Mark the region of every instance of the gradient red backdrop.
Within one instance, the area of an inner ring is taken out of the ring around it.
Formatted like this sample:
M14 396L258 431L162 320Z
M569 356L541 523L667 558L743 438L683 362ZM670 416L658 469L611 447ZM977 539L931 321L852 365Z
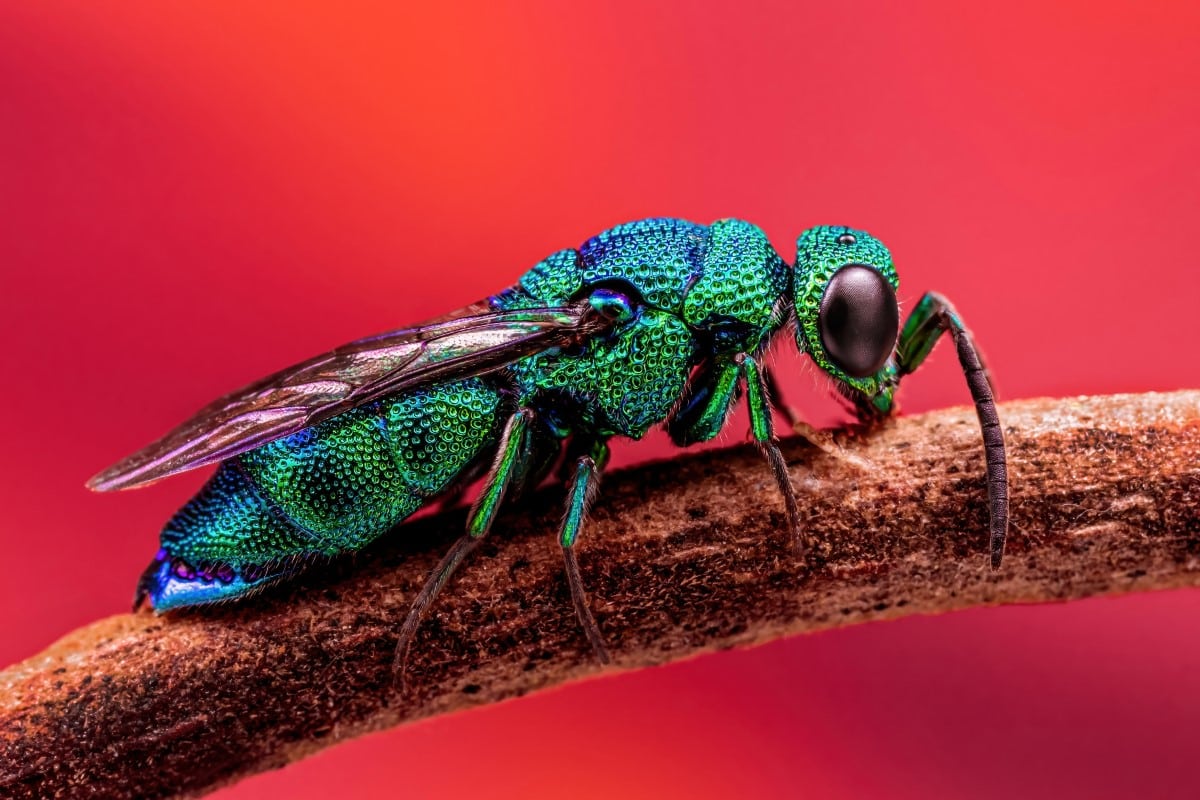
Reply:
M82 480L226 390L342 341L429 317L491 293L543 256L617 222L654 214L755 220L789 259L798 230L818 222L861 225L889 242L901 271L903 301L935 287L954 299L985 349L1005 398L1200 387L1196 228L1200 209L1200 7L1193 2L984 4L701 3L576 5L207 3L5 4L0 10L0 362L4 457L0 462L0 664L25 658L73 627L124 609L162 523L202 482L198 473L117 497L88 495ZM1200 708L1200 593L1178 592L1041 607L1010 607L866 626L591 682L366 738L222 792L219 797L853 797L930 798L1194 797ZM948 350L902 388L906 411L966 402L967 392ZM823 423L833 408L799 366L784 381L792 401ZM669 454L658 436L617 450L619 464Z

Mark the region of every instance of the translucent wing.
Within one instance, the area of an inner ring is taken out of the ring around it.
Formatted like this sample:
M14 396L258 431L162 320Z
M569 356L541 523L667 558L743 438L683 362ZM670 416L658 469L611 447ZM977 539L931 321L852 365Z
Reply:
M464 315L362 339L269 376L209 404L168 434L90 479L87 487L100 492L141 486L173 474L227 459L302 429L361 404L420 385L490 372L543 349L579 343L611 323L581 306L511 311L488 311L483 303L462 310Z

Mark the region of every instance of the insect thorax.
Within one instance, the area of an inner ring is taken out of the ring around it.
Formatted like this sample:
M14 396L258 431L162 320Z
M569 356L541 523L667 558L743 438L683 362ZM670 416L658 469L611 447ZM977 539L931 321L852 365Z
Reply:
M601 436L616 434L637 438L666 417L681 394L690 371L706 356L758 351L782 323L784 304L791 285L791 271L756 225L730 218L705 226L678 219L654 218L617 226L587 241L580 249L557 251L521 277L517 285L490 299L495 308L527 308L566 304L602 287L630 294L638 313L608 334L572 352L549 352L528 358L511 368L523 401L562 417L564 428L584 429Z

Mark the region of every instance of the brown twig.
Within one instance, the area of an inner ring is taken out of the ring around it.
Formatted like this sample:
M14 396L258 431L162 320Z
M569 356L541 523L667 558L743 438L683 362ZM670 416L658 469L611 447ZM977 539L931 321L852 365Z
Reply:
M1008 556L997 573L985 567L986 509L980 438L973 410L955 409L900 419L867 436L841 432L831 453L793 439L784 446L809 530L823 543L805 571L797 567L772 477L751 446L687 456L611 475L581 543L581 566L616 669L628 669L797 633L876 619L1006 602L1059 600L1097 594L1200 584L1200 391L1173 394L1023 401L1001 407L1010 450L1013 517ZM500 520L499 529L445 593L414 643L408 673L409 696L392 693L391 666L396 633L415 591L464 520L457 511L407 526L356 560L320 569L301 582L244 604L159 618L146 614L116 616L77 631L36 657L0 673L0 796L48 798L194 796L364 732L521 694L600 671L577 624L553 536L561 493L548 489Z

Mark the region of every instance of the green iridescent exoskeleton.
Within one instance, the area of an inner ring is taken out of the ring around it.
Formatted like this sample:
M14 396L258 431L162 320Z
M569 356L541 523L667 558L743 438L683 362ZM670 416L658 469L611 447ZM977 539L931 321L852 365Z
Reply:
M139 582L138 596L157 611L236 598L293 575L311 558L356 551L429 503L484 478L464 533L429 579L400 630L398 668L425 611L462 561L489 530L508 493L540 482L560 460L568 473L567 507L558 535L574 605L589 640L603 661L608 655L587 603L575 549L615 435L636 439L660 424L680 446L711 439L723 429L734 402L746 395L753 439L766 457L782 497L799 558L812 543L800 523L798 503L773 427L774 384L762 358L776 336L791 324L799 352L808 354L862 418L888 414L899 379L919 366L943 332L951 334L981 421L986 457L993 565L999 564L1007 528L1007 481L1003 439L986 370L959 316L942 296L927 293L900 328L896 271L887 247L863 231L823 225L800 235L794 266L781 259L759 227L729 218L707 226L661 217L616 226L574 249L556 251L499 294L438 321L352 343L219 399L167 436L94 478L90 486L103 490L140 485L202 464L220 463L214 477L164 526L160 551Z

